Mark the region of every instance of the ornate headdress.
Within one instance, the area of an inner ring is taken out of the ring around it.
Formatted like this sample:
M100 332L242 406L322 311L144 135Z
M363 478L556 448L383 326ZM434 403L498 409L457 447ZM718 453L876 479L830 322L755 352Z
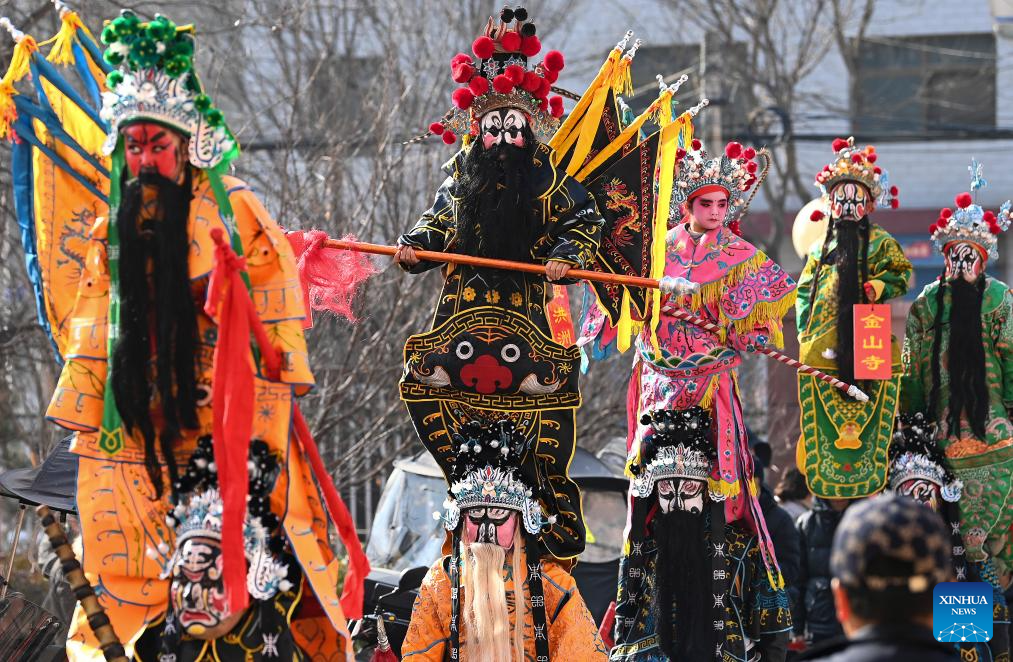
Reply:
M455 530L459 524L461 511L478 506L511 509L521 514L526 532L536 535L546 526L555 522L555 516L545 517L534 482L523 475L521 467L528 450L525 438L510 421L501 421L490 427L484 427L474 422L466 424L452 439L457 447L456 460L449 468L449 487L444 514L434 513L435 518L442 519L447 530Z
M677 152L678 172L673 192L670 210L670 224L678 223L682 216L683 205L699 195L722 189L728 194L728 210L724 223L737 232L738 221L747 208L752 198L748 192L762 182L769 169L769 158L763 149L759 154L751 147L744 148L739 142L729 142L720 158L709 158L699 139L693 139L688 152L681 149ZM762 155L766 161L763 170L759 172L759 166L755 159Z
M826 166L816 175L815 182L825 198L837 183L852 180L865 186L877 202L895 209L899 206L899 189L889 184L888 173L875 163L878 157L874 146L870 145L863 148L856 147L853 136L846 139L838 138L833 141L832 148L835 155L834 161Z
M642 425L652 425L652 433L644 440L641 452L641 463L632 465L629 470L635 475L632 481L633 493L640 498L649 498L656 483L661 480L680 478L709 481L716 456L714 446L710 439L710 413L701 407L693 407L687 410L656 410L644 415L641 420ZM712 491L711 496L714 500L724 499Z
M122 10L121 15L106 25L101 34L102 42L108 46L103 57L109 64L118 68L107 75L101 118L110 124L110 129L103 147L104 154L112 154L119 140L119 130L127 124L139 121L156 122L189 136L189 161L197 168L208 169L230 161L238 155L237 145L225 122L222 112L211 103L193 69L194 41L192 26L177 27L172 21L160 15L145 24L130 10Z
M541 51L541 44L526 9L519 7L515 9L503 8L498 21L490 16L484 31L472 44L473 56L460 52L452 58L450 64L453 81L462 85L452 95L453 108L444 115L443 119L430 125L428 134L440 135L446 144L453 144L458 136L477 135L477 117L499 108L513 108L524 112L530 119L531 128L538 140L546 142L559 126L559 119L563 113L562 96L548 96L559 73L564 67L564 56L558 51L548 51L541 63L529 69L527 62Z
M279 471L277 461L262 440L251 441L248 469L250 488L243 528L245 560L249 563L246 585L250 595L256 600L268 600L280 590L287 591L292 587L287 579L288 567L279 561L277 554L284 548L284 541L277 533L279 519L269 510L270 494ZM176 505L166 517L166 522L176 530L176 549L165 563L162 577L168 577L179 562L183 543L190 538L207 538L221 541L223 500L219 489L211 436L201 437L186 471L174 486L177 494L172 499ZM167 550L158 550L166 555Z
M890 459L889 479L891 488L895 489L904 482L913 479L927 480L939 486L941 495L944 500L951 503L959 501L962 490L962 482L953 474L944 455L935 440L936 425L926 419L922 413L899 415L899 425L889 449Z
M955 242L969 242L977 245L987 252L989 259L998 259L997 243L999 233L1008 229L1011 222L1011 203L1008 199L1001 207L998 215L973 203L972 193L964 192L955 197L956 209L942 208L938 220L929 227L929 233L934 242L936 249L942 253L948 244ZM975 192L988 184L982 176L982 166L974 159L968 169L972 174L971 191Z

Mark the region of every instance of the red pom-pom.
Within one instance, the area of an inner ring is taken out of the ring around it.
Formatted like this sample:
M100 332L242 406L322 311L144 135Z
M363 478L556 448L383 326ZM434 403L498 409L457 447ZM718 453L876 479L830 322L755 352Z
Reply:
M691 147L694 151L698 151L701 149L702 145L701 141L698 139L693 139L691 143Z
M466 83L475 73L475 68L470 63L462 62L452 66L452 79L458 83Z
M480 76L475 76L469 83L469 88L476 97L483 95L489 91L489 82L487 78Z
M429 125L429 133L436 135L442 135L445 129L442 123L438 122L434 122Z
M742 158L749 160L755 158L756 154L755 148L750 147L746 147L742 153Z
M758 164L753 161L749 161L746 165L746 170L751 174L755 174L758 169Z
M561 96L555 96L555 95L549 98L549 108L553 110L557 108L563 108L563 100Z
M899 199L895 198L894 198L890 200L890 205L891 209L895 209L899 208Z
M557 72L562 71L565 65L563 54L557 50L552 50L546 53L543 63L546 69Z
M543 78L540 89L538 91L535 96L541 99L547 99L552 87L551 83L547 79Z
M469 88L457 88L452 95L452 100L455 106L460 109L463 110L469 109L474 100L474 96Z
M877 159L877 153L873 152L866 155L866 160L870 163L875 163Z
M821 221L825 216L824 212L818 209L812 212L810 216L810 221L815 222Z
M681 160L686 154L686 150L682 148L677 148L676 159L677 160Z
M512 80L504 74L500 74L493 78L492 85L495 91L504 94L508 94L512 92L514 88L514 84Z
M472 47L473 53L480 59L487 59L491 57L495 50L495 43L489 36L480 36L473 42Z
M540 89L542 78L537 73L529 71L525 73L523 81L521 84L521 88L533 95Z
M451 67L453 67L460 63L465 62L472 63L472 56L462 52L457 54L452 58L451 63Z
M940 227L939 223L940 223L941 219L937 222L932 224L928 227L928 231L929 235L933 235Z
M953 212L950 208L944 208L940 210L940 219L948 219L952 216Z
M520 50L523 55L527 57L533 57L541 51L541 43L537 36L532 36L528 37L524 37L521 42Z
M989 210L984 212L983 217L983 221L990 225L996 223L996 218L995 213Z
M969 192L964 192L956 196L955 201L957 207L963 209L971 205L973 201L972 197Z
M891 186L889 190L890 195L892 196L896 196L899 194L899 190L897 186Z
M511 81L516 86L520 86L524 80L526 72L522 66L518 65L508 65L506 68L504 73Z
M556 71L547 70L546 68L544 75L545 79L549 81L550 83L554 84L558 79L559 73Z
M859 153L854 153L851 155L851 159L854 163L858 164L862 162L863 158L863 156Z
M990 224L989 229L992 234L997 235L1001 232L1001 229L997 223L992 223L994 224Z
M729 159L735 159L741 156L742 150L743 149L741 144L737 142L731 142L726 145L725 154Z
M741 236L741 230L740 223L738 219L728 222L727 228L733 233L737 236Z
M539 107L540 111L544 112L548 112L548 102L547 98L541 98L539 102Z
M836 138L832 144L832 148L835 153L840 151L848 146L848 141L841 138Z
M442 134L442 139L445 144L452 144L456 141L456 137L454 133L450 131L446 131L446 132Z
M874 174L882 174L882 171L880 167L877 166L873 168Z
M751 176L746 180L745 185L745 187L747 190L753 186L756 183L757 179L755 176Z
M564 109L562 105L560 105L557 107L552 107L550 103L549 112L551 116L558 119L562 117L564 113Z
M521 37L516 31L508 31L500 37L500 43L506 52L517 52L521 46Z

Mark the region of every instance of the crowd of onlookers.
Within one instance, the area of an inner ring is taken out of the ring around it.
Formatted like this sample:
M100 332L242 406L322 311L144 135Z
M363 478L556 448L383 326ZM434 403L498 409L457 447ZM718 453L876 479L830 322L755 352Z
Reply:
M950 532L940 516L931 510L907 498L890 494L856 500L815 498L809 493L803 475L794 467L771 489L763 478L763 468L769 465L769 447L762 441L753 448L761 486L761 504L792 606L793 630L787 661L860 662L886 660L926 662L960 659L951 643L938 643L932 633L932 589L939 581L952 581ZM893 545L884 549L875 544L877 527L893 538L917 538L916 544ZM1007 601L1013 599L1013 586L1007 586ZM911 579L923 576L928 580L921 584Z

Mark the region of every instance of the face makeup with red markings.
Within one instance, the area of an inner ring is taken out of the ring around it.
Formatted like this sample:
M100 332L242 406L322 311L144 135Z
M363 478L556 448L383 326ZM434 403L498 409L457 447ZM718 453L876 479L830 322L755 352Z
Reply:
M512 547L517 523L518 514L515 510L493 507L476 507L464 510L464 530L463 541L468 544L473 543L479 543L496 544L508 550Z
M967 242L955 242L945 247L944 256L946 271L946 279L951 280L961 278L970 283L975 282L984 270L986 266L986 258L983 251L974 244Z
M147 122L139 122L128 126L122 130L124 138L126 164L131 176L136 178L140 173L157 174L174 181L178 181L186 161L184 157L186 140L182 135L159 124Z
M937 511L939 510L940 489L938 485L931 481L917 478L912 478L901 483L895 491L899 494L906 496Z
M722 225L727 215L728 207L728 193L721 191L714 191L694 197L689 203L690 221L691 227L695 232L712 230Z
M836 185L830 192L830 218L836 220L859 221L874 210L875 204L867 188L859 183L846 181Z
M172 569L172 578L170 588L170 602L183 632L198 639L207 640L214 639L229 633L242 616L242 612L235 614L230 613L223 582L223 559L219 540L207 537L195 537L185 540L180 548L178 561Z
M657 496L659 507L663 513L667 514L675 510L679 510L697 514L702 513L706 488L706 481L682 478L680 479L666 479L657 481Z
M481 117L480 126L484 149L488 150L497 145L506 144L521 148L525 147L525 140L522 130L528 123L526 116L521 111L514 109L499 109L488 112Z

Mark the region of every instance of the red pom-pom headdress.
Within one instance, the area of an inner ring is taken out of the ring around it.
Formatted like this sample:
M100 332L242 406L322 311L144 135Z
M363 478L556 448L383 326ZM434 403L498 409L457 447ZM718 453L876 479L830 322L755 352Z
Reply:
M483 33L472 42L471 49L473 56L462 52L453 57L450 64L452 80L460 85L452 94L453 108L440 121L432 124L428 135L440 135L448 145L455 141L448 137L475 135L477 118L493 110L504 108L518 109L529 117L531 128L537 139L544 142L554 133L564 112L562 97L550 95L551 89L564 65L563 54L555 50L548 51L541 63L529 69L527 60L541 52L542 46L536 34L536 27L523 8L504 8L497 19L490 17ZM438 125L442 128L441 133L431 130Z
M721 157L709 158L700 141L694 138L687 153L681 150L677 154L677 176L672 199L670 225L678 222L682 217L684 205L697 197L716 191L722 191L728 194L728 209L725 222L726 227L738 221L745 211L751 198L747 193L764 179L769 169L769 159L765 151L758 153L752 148L745 148L738 142L728 142ZM764 156L764 167L757 178L758 165L755 159Z
M834 161L826 166L816 175L815 182L825 197L839 182L850 181L859 183L866 187L874 198L881 204L896 209L899 205L899 189L889 184L888 175L881 167L874 165L878 158L875 147L871 145L861 148L857 147L853 137L835 139L832 144L832 149L835 155Z
M944 208L940 210L938 219L929 228L929 233L936 247L941 253L945 253L949 246L958 242L968 242L976 245L993 260L998 258L997 242L999 234L1007 229L1011 222L1011 202L1007 201L1002 205L998 214L990 210L985 210L975 203L971 192L963 192L954 197L956 209ZM972 161L972 190L975 191L987 185L981 175L981 167L976 161Z

